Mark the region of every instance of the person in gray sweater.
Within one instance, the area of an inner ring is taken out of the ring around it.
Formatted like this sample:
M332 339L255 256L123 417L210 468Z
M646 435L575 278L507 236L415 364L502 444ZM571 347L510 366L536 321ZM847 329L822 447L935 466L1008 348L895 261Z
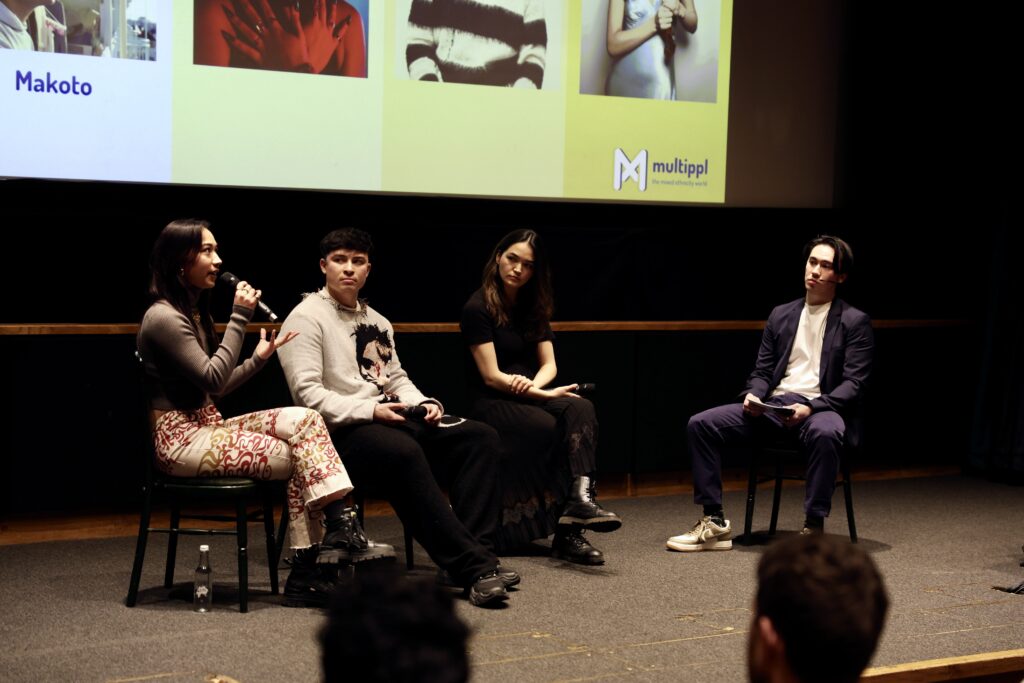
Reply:
M213 400L234 390L264 366L269 357L295 339L293 332L279 336L261 329L261 339L251 357L238 365L246 325L252 316L261 293L244 281L237 284L232 312L223 337L218 341L209 309L209 292L216 284L221 264L216 241L206 221L178 220L165 227L155 243L151 258L150 304L142 321L136 342L146 373L146 388L152 412L156 467L169 476L194 477L238 476L264 480L287 480L290 545L296 553L285 588L286 606L325 606L333 584L321 573L316 562L320 550L328 550L345 563L394 558L394 549L367 540L361 529L354 509L346 505L346 496L354 489L348 474L332 444L321 416L311 409L291 407L261 411L224 419Z
M521 581L517 573L501 567L493 549L499 514L498 475L499 446L496 431L484 424L445 414L441 402L422 393L411 380L398 359L391 323L358 296L371 270L372 239L364 231L348 228L331 232L320 242L320 267L325 276L325 288L306 296L281 325L283 332L299 335L278 354L294 401L321 413L347 469L358 486L384 496L441 570L441 579L466 589L472 604L481 605L506 600L508 588ZM432 469L447 474L450 506L435 480Z

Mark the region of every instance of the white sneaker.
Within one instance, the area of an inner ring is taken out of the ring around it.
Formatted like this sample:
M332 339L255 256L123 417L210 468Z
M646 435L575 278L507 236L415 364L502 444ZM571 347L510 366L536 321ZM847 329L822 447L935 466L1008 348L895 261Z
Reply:
M698 521L690 532L680 535L671 537L666 544L669 549L684 552L708 550L730 550L732 546L730 521L725 520L724 526L717 525L709 516L704 516Z

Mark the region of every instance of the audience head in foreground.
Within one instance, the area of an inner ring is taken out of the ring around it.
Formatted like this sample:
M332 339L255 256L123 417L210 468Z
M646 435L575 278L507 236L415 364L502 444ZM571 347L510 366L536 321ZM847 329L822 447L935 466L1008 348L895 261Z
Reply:
M357 681L364 683L416 682L421 683L463 683L469 679L469 666L466 647L469 630L455 613L451 595L434 581L413 580L393 570L359 573L354 580L339 587L331 605L327 622L320 635L324 679L327 683Z
M754 616L748 640L748 668L751 681L757 683L783 681L845 683L857 681L875 650L886 618L888 599L881 575L868 553L846 540L818 534L796 536L772 545L762 557L758 567L758 582Z

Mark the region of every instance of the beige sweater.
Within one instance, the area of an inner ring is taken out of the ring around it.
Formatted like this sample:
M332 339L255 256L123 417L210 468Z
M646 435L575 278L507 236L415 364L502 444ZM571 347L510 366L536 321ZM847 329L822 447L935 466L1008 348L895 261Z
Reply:
M394 332L390 322L362 301L356 308L348 308L338 303L324 290L307 296L289 315L282 326L282 334L291 331L300 333L295 339L277 351L293 400L299 405L317 410L330 428L372 422L375 406L391 397L411 406L426 402L441 403L423 395L407 375L398 358L394 342Z

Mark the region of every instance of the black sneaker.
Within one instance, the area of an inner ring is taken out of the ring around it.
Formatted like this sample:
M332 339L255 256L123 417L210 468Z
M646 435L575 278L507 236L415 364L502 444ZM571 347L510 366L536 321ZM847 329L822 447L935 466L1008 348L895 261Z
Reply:
M504 568L499 565L496 571L507 589L517 586L521 582L521 578L519 574L513 570ZM447 571L439 568L436 581L440 585L451 588L459 588L461 587Z
M552 545L551 553L553 557L584 565L601 565L605 562L603 553L588 542L585 537L583 531L577 528L571 529L560 529L556 533Z
M470 602L475 606L482 606L495 604L507 600L509 596L503 579L495 569L480 576L466 589Z

